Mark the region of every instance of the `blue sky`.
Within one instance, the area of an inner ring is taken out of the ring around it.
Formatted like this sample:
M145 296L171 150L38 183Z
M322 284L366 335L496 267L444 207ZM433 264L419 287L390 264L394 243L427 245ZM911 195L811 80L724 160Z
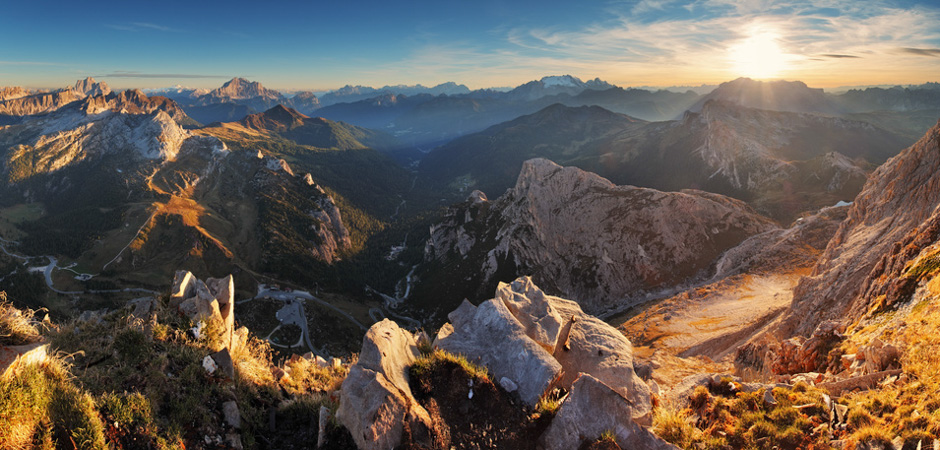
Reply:
M464 1L368 2L270 1L265 2L159 1L70 2L34 0L2 2L0 21L0 85L58 87L92 75L118 88L174 86L215 87L234 76L243 76L277 89L327 89L349 84L371 85L458 82L472 87L513 86L545 75L569 73L584 78L598 77L622 86L713 84L748 74L738 50L757 36L772 44L773 57L784 63L772 72L772 78L799 79L817 87L893 83L917 83L940 80L940 8L932 1L672 0L605 1Z

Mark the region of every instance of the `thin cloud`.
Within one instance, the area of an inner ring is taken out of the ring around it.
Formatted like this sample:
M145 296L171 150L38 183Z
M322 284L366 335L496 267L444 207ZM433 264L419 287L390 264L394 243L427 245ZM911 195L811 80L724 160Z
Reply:
M23 66L61 66L65 64L52 62L30 61L4 61L0 60L0 65Z
M101 75L96 75L96 77L105 78L184 78L195 79L218 78L227 78L230 76L224 75L192 74L153 73L123 72L117 72L113 73Z
M156 31L174 33L180 33L183 31L158 24L143 22L131 22L133 23L121 24L105 24L105 27L120 31L134 32L147 31L149 30Z
M838 54L823 54L818 56L822 57L836 59L849 58L862 58L859 56L852 55Z
M900 51L904 53L916 55L921 56L936 57L940 56L940 49L932 48L901 48Z

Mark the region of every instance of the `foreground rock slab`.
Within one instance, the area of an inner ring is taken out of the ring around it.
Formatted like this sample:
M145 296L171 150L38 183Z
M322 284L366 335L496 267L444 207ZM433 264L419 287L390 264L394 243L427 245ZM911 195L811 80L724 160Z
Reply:
M631 419L635 414L633 405L625 398L605 384L590 375L582 374L574 383L571 391L548 428L539 441L539 448L546 450L564 450L577 449L585 441L595 441L605 432L612 431L619 446L624 449L639 450L671 450L679 448L664 441Z
M358 448L365 450L386 450L398 446L407 432L414 443L430 443L432 424L429 414L414 398L408 382L408 368L419 355L415 340L412 334L400 328L395 322L386 319L373 325L364 336L362 348L358 362L352 366L341 388L341 401L336 417L350 432Z

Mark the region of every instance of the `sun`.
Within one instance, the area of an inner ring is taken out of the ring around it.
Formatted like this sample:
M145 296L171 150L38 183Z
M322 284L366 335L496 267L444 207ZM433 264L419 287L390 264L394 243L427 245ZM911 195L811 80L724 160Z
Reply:
M779 73L787 68L788 57L778 44L778 38L776 34L768 32L760 32L750 36L729 48L728 53L731 63L731 67L737 75L760 79L773 78L777 77Z

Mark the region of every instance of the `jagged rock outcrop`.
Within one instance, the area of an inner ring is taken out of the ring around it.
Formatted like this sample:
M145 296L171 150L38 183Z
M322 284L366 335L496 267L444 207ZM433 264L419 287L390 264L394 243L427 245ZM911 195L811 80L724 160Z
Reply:
M593 313L630 304L643 297L643 293L665 290L702 276L721 253L753 235L776 228L773 222L757 214L743 203L723 196L699 191L665 192L629 186L616 186L604 178L576 168L563 168L544 158L526 161L514 188L494 202L483 201L479 195L451 209L442 223L432 226L425 252L426 261L455 268L446 281L465 279L478 285L478 292L495 287L497 281L533 273L537 283L576 301L587 311Z
M199 98L199 104L221 103L219 102L259 98L267 100L279 100L284 98L279 92L265 88L258 82L250 82L242 78L235 77L222 85L222 86Z
M0 102L24 97L31 94L29 90L20 86L12 86L10 87L0 87Z
M779 331L782 336L807 335L825 320L838 319L850 324L869 313L907 301L922 277L936 270L937 243L940 234L940 124L931 129L921 140L884 164L875 171L848 211L848 215L815 267L811 276L805 277L795 290L793 304L787 320Z
M195 321L216 321L222 326L220 336L222 340L221 344L231 351L235 350L234 346L238 341L234 339L236 332L234 325L234 283L231 275L221 279L209 278L204 282L198 279L190 271L178 271L175 276L171 290L170 303L171 307L178 308L180 312Z
M51 112L59 109L71 103L85 98L85 95L72 89L66 89L61 91L45 92L16 97L0 101L0 114L18 116L41 114Z
M96 95L87 97L81 104L80 109L90 115L99 114L105 111L109 111L133 114L145 114L157 111L163 111L181 125L188 125L193 123L192 119L188 117L175 101L162 96L147 96L143 91L136 89L128 89L117 94L107 95Z
M363 338L363 345L357 363L351 367L349 373L342 385L340 405L336 417L350 432L357 446L364 450L385 450L399 446L406 432L414 443L428 443L433 425L428 413L415 399L408 382L408 368L419 355L413 335L399 327L396 323L386 319L373 325Z
M636 416L635 406L617 392L596 378L583 373L576 380L554 419L540 439L540 447L546 450L566 450L579 448L585 440L589 442L599 439L604 432L613 432L618 446L624 449L651 450L677 450L677 447L664 441L629 418Z

